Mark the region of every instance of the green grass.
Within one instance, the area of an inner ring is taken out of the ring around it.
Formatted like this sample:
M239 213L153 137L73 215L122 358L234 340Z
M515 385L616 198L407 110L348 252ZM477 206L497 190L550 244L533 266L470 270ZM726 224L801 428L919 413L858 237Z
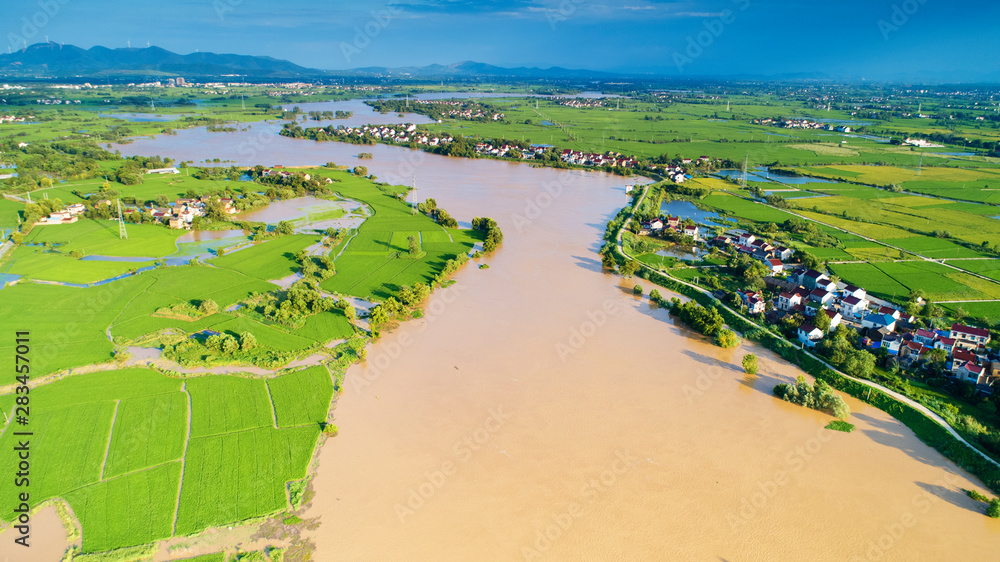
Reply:
M285 429L266 427L234 433L192 438L189 443L177 522L177 535L189 535L210 527L244 520L284 510L288 504L286 485L288 481L303 478L320 432L318 425Z
M137 262L93 261L76 259L65 253L48 252L38 247L20 246L15 249L6 266L2 268L3 272L22 276L26 279L43 280L79 284L88 284L121 276L132 270L154 265L153 261Z
M170 537L173 529L173 517L181 472L181 462L172 462L101 482L69 492L66 497L85 531L83 535L83 551L100 551L138 544L148 543Z
M770 223L768 222L781 223L793 217L791 214L762 204L752 202L727 193L715 192L702 199L703 204L725 211L727 214L759 222Z
M329 372L324 367L313 367L276 378L268 380L267 384L276 415L278 427L282 428L314 424L326 421L333 394L333 382Z
M119 403L104 471L105 479L182 458L187 429L188 397L183 391L126 399Z
M16 228L18 225L18 219L24 208L24 204L19 202L0 197L0 229Z
M220 552L216 553L210 554L190 558L182 559L183 562L226 562L226 556L227 556L225 552Z
M65 497L82 525L84 552L112 551L171 537L176 515L178 535L186 535L213 525L223 525L283 511L287 507L286 482L304 478L333 395L332 376L324 367L314 367L267 380L218 375L177 380L143 368L71 376L31 390L31 451L32 455L31 506L53 497ZM0 517L9 522L13 514L16 487L12 478L0 480ZM0 439L0 446L12 451L18 438L9 426ZM17 460L14 455L0 456L0 468L14 474ZM13 395L4 395L0 404L8 416L13 415ZM181 479L184 483L179 512L174 513ZM281 429L274 428L273 394ZM188 432L188 398L190 393L191 436Z
M281 279L299 271L299 266L294 258L297 253L319 242L321 237L311 235L291 235L254 245L253 247L237 251L219 258L211 259L210 263L219 267L233 270L255 278L267 281Z
M191 438L222 434L274 425L274 414L266 384L263 380L249 379L227 376L207 376L190 379L187 384L187 390L191 397L192 418L191 431Z
M898 300L905 297L912 291L918 289L924 290L930 300L968 300L1000 298L1000 285L979 279L934 262L912 261L903 263L887 262L872 264L831 264L831 270L845 281L866 288L869 293L880 297Z
M24 240L28 243L38 244L47 242L60 245L60 250L66 253L79 250L88 255L161 258L177 252L176 239L184 232L157 225L127 225L128 239L120 240L118 224L114 221L82 219L74 224L39 226L34 227Z

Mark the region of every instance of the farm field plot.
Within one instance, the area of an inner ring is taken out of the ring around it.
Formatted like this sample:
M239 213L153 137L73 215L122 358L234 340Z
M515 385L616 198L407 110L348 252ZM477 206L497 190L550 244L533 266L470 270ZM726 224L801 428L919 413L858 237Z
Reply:
M936 259L957 258L968 258L987 257L978 251L957 244L946 239L927 237L913 237L909 238L884 240L886 243L897 246L924 256Z
M940 305L950 311L954 312L960 308L973 318L983 319L987 323L994 324L1000 320L1000 302L978 302L972 301L970 302L946 303Z
M320 242L320 237L312 235L291 235L267 241L209 261L215 266L236 271L261 280L274 280L283 278L298 271L299 267L295 259L295 255L306 248Z
M104 469L104 478L109 478L167 462L181 459L187 431L188 395L180 391L163 394L131 398L120 401L114 423L112 436Z
M207 376L190 379L187 383L187 391L190 395L192 412L191 438L228 433L274 425L274 413L265 381L231 376Z
M145 287L140 275L98 287L77 288L37 284L18 284L4 288L0 304L0 324L31 331L34 354L34 374L48 373L69 367L110 361L113 347L104 332L121 310L114 304L128 302ZM26 310L65 310L68 316L47 314L25 314ZM14 348L8 343L0 343L0 356L9 357Z
M712 193L700 201L706 205L725 211L729 214L759 222L771 222L780 223L794 217L789 213L731 195L723 193Z
M185 301L200 301L204 299L214 300L220 307L224 308L246 298L253 292L263 293L276 289L275 285L226 269L203 266L166 267L144 275L154 276L157 281L149 288L150 292L166 295Z
M174 512L181 472L181 462L175 461L93 484L70 492L66 496L83 528L83 551L102 551L148 543L170 537L173 531Z
M82 524L84 552L102 551L147 543L171 536L176 516L178 534L188 534L211 525L226 524L279 511L287 506L286 482L304 477L332 399L333 381L325 367L315 367L267 380L228 376L171 378L149 369L130 369L71 376L31 390L32 399L47 406L32 411L32 460L45 469L32 473L32 506L51 497L65 498ZM5 478L0 484L6 499L0 499L0 517L9 522L13 514L14 480ZM15 437L9 426L0 440L0 446L13 448ZM188 436L187 423L187 392L191 393L192 438ZM13 395L0 396L0 405L12 416ZM8 455L0 459L0 468L13 470L17 459ZM283 427L277 430L271 400L272 392ZM178 515L174 513L181 478L185 484ZM197 436L218 428L235 430L215 435Z
M24 204L1 197L0 198L0 229L13 228L18 226L18 221L20 214L24 208Z
M266 325L252 319L243 317L235 317L235 318L213 325L213 329L222 333L227 333L237 337L244 332L250 332L255 336L258 345L282 351L293 351L308 348L316 344L318 340L308 339L300 335L286 332L279 328Z
M278 429L267 427L213 436L193 438L189 442L176 529L178 535L192 534L209 527L225 524L272 513L286 508L288 504L286 485L288 481L304 478L320 432L318 426Z
M302 327L295 330L295 334L303 338L308 338L317 342L324 342L341 339L346 339L354 334L354 328L342 311L332 310L308 317Z
M116 322L112 327L112 335L116 338L120 337L129 340L168 328L178 330L190 334L196 333L206 329L213 329L218 325L233 320L233 316L227 313L220 313L200 318L193 321L147 316L133 319L126 322Z
M38 244L48 242L60 245L59 249L66 254L78 249L86 255L95 255L161 258L177 252L176 240L183 232L169 229L163 226L143 224L139 225L127 224L128 239L120 240L118 226L115 221L82 219L75 223L60 225L36 226L25 238L25 243Z
M44 280L77 284L88 284L121 276L132 270L154 265L153 261L137 262L126 262L79 260L63 253L47 252L39 248L19 246L13 252L3 272L22 276L28 279Z
M956 271L938 263L921 261L897 262L870 264L832 264L831 269L845 281L866 288L869 292L881 297L898 299L906 296L913 290L922 289L931 300L971 300L1000 298L1000 285L974 277L966 273Z
M326 421L334 390L332 377L325 367L317 366L267 380L267 384L276 415L278 427L283 428L315 424Z
M1000 281L1000 259L972 260L973 259L965 260L958 259L954 260L946 260L947 264L958 268L985 276Z
M802 210L798 213L810 219L824 223L836 227L843 228L853 233L878 240L894 238L902 238L920 235L892 227L874 224L864 223L849 220L838 217L809 211Z

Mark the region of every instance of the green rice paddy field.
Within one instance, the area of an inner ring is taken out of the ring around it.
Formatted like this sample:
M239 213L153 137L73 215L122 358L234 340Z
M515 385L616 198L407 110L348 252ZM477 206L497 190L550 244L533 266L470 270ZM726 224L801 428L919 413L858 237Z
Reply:
M333 379L324 367L312 367L265 380L228 376L211 376L185 379L171 378L150 370L134 369L77 375L34 389L31 394L32 465L46 468L32 473L32 505L60 496L69 503L82 524L84 552L103 551L157 541L174 535L192 534L211 526L228 524L281 511L287 508L286 482L304 477L333 396ZM0 512L7 521L13 516L14 479L0 481ZM0 446L10 449L16 444L16 426L9 425L0 438ZM16 472L14 455L0 459L1 469ZM2 407L12 416L12 400L5 396Z

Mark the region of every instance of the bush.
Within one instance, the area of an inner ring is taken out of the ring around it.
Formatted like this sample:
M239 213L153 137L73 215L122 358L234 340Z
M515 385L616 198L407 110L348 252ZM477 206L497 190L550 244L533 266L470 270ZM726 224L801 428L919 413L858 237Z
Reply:
M657 289L653 289L649 294L649 298L651 302L659 303L662 299L661 295Z
M730 348L738 346L741 342L741 338L733 331L728 329L722 329L717 333L715 343L723 348Z
M209 315L217 313L219 309L218 305L214 300L207 299L200 302L199 306L199 310L203 315Z
M773 393L784 400L818 410L830 412L839 419L845 419L850 413L849 407L840 395L833 391L831 387L823 380L817 380L815 385L809 385L801 374L797 379L796 385L781 384L774 386Z
M757 374L759 367L757 355L750 353L744 356L742 360L742 365L746 374L753 375Z
M636 295L642 295L644 291L642 286L638 284L636 284L633 289L633 294Z

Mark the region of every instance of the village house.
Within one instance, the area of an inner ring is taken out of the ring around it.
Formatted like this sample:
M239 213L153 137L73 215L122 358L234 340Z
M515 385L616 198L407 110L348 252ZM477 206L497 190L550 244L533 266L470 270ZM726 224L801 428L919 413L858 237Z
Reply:
M782 272L784 267L782 261L778 259L771 258L764 261L764 265L768 267L773 274L777 274Z
M990 342L990 336L988 330L980 328L965 326L957 323L952 325L950 333L950 337L956 340L956 345L966 349L977 349L981 346L984 346Z
M959 348L954 351L950 370L954 375L961 365L968 363L976 363L978 359L975 354L963 349Z
M686 225L683 230L683 234L690 237L695 240L699 240L699 230L697 226L693 225Z
M840 311L843 316L847 318L855 318L867 309L868 301L861 299L854 295L850 295L842 299L840 303Z
M861 323L863 328L876 328L874 329L884 328L890 332L895 331L896 319L887 314L867 314L862 319Z
M773 253L774 253L775 258L779 259L783 261L787 261L793 257L794 253L792 249L786 247L780 246L775 248Z
M841 323L842 319L842 315L838 312L832 309L824 309L823 311L827 316L830 320L830 324L828 332L831 332L835 330L837 326Z
M798 331L798 338L800 342L809 347L814 347L819 340L824 336L823 331L807 321L799 326Z
M834 297L833 293L831 293L821 288L817 288L810 292L809 297L810 300L817 303L822 306L829 304L833 301Z
M787 311L802 304L802 294L796 291L794 292L783 292L779 294L777 308L781 310Z
M841 293L841 297L845 298L849 296L853 296L860 300L867 300L867 293L865 289L861 288L848 284L842 289Z
M154 169L150 169L145 172L148 175L159 175L174 174L178 174L181 172L175 167L167 167L169 168Z
M826 279L824 274L814 270L807 270L800 276L799 283L811 291L816 288L821 279Z
M937 338L937 334L933 331L922 329L917 329L913 334L913 341L914 341L923 345L931 346Z
M979 382L980 377L982 377L984 373L984 368L971 361L967 362L961 363L955 371L955 375L958 380L962 380L974 383L975 384Z
M752 234L744 232L739 236L738 243L744 246L750 246L756 241L756 237Z
M746 292L740 292L739 294L744 305L747 307L748 313L755 314L766 312L766 302L762 294L756 292L748 291Z

